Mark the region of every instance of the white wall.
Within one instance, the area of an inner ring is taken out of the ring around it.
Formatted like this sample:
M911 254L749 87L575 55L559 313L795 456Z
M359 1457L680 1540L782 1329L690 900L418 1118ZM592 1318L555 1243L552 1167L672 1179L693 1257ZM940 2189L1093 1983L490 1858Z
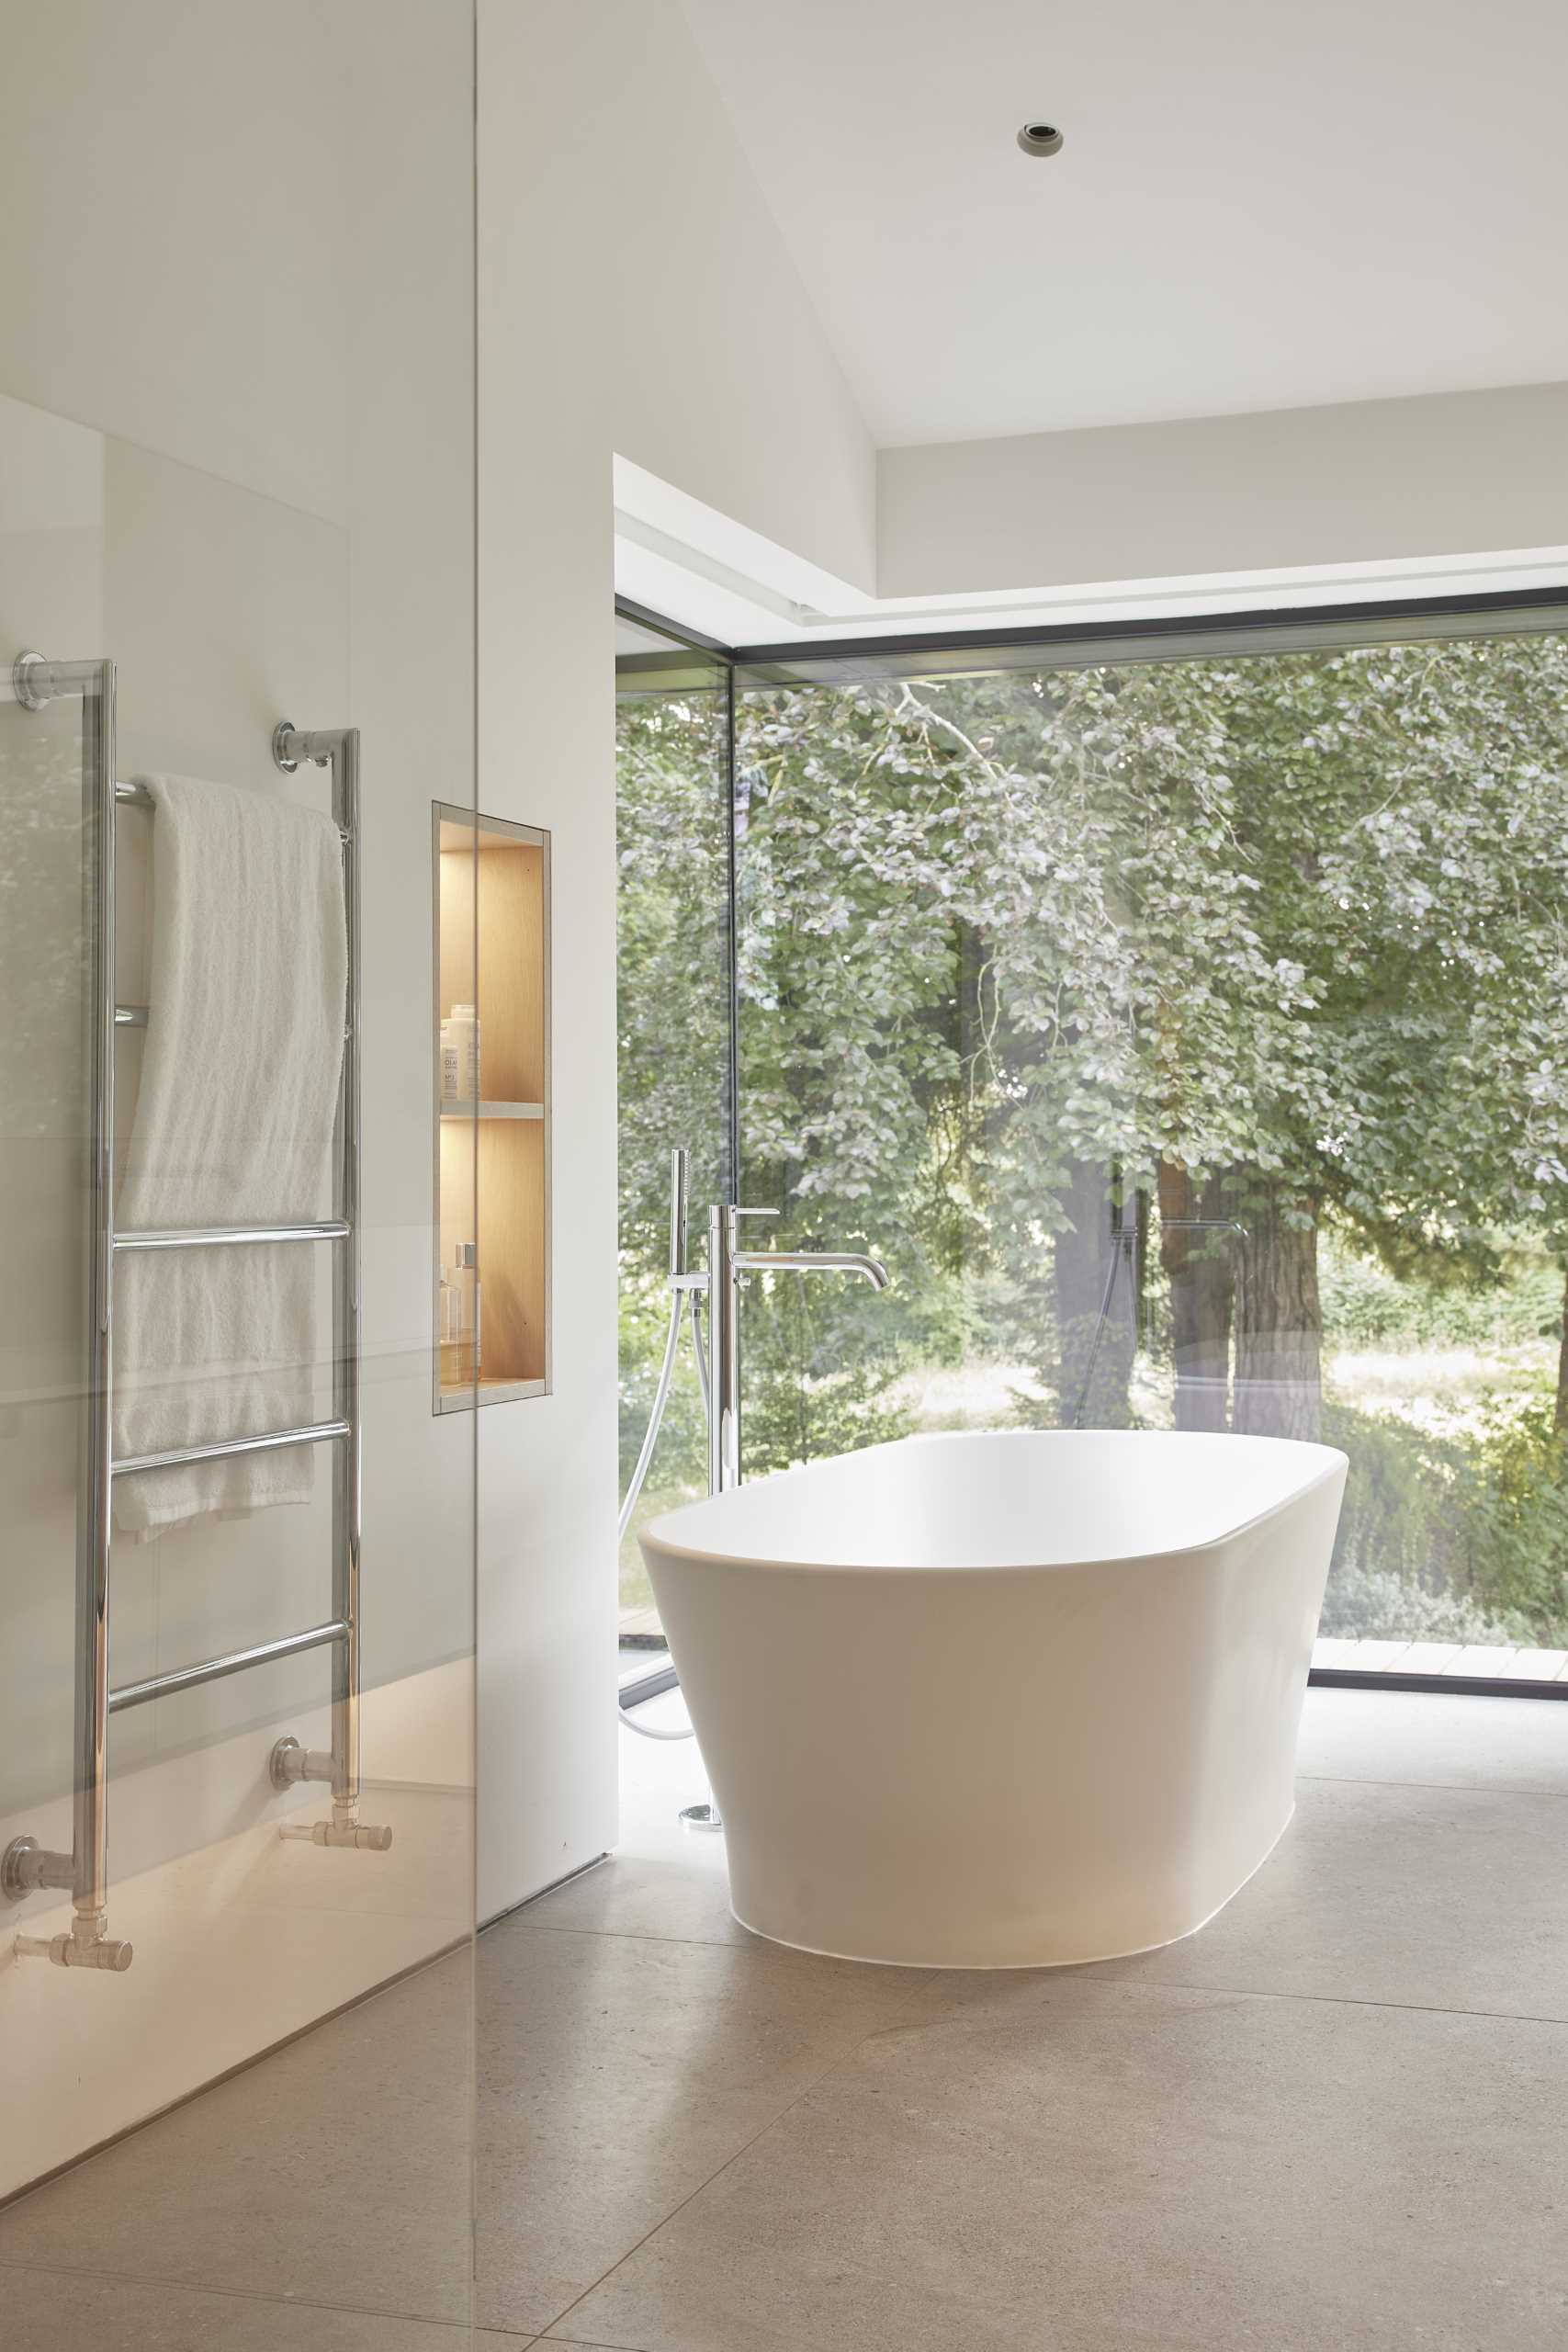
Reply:
M221 0L194 16L187 0L56 0L41 59L35 7L0 0L0 54L36 61L0 147L0 660L28 643L63 660L109 655L119 664L120 773L164 768L314 797L326 787L313 770L284 785L268 756L273 721L360 725L363 740L366 1384L365 1642L367 1776L388 1783L366 1807L400 1828L390 1857L279 1847L265 1763L280 1731L321 1742L325 1654L244 1675L115 1719L110 1926L140 1945L127 1979L73 1976L36 1962L0 1971L0 2029L10 2089L0 2121L0 2191L74 2153L460 1934L470 1923L473 1422L432 1414L431 800L472 798L472 51L467 0L388 9L378 0ZM31 715L0 703L0 971L10 1004L0 1069L0 1521L6 1560L0 1668L0 1831L69 1845L76 1418L81 1324L79 705ZM158 1671L319 1620L331 1589L326 1465L314 1506L114 1551L114 1680ZM125 932L134 949L143 817L125 817ZM39 1897L0 1923L50 1933L56 1906Z
M882 450L878 461L878 593L887 598L1122 581L1142 582L1568 547L1568 385L1554 384Z
M612 459L617 454L837 573L869 586L874 568L874 457L868 438L673 0L481 0L479 21L480 375L479 804L485 810L551 828L554 841L554 1395L480 1414L480 1910L492 1914L614 1844L615 1770L615 1112Z
M506 463L505 442L525 437L512 399L527 399L527 417L550 432L523 460L547 472L561 459L604 469L610 450L832 572L870 588L874 567L874 458L866 429L675 0L600 0L576 8L550 0L482 0L479 11L480 202L485 271L482 316L490 437L486 465Z

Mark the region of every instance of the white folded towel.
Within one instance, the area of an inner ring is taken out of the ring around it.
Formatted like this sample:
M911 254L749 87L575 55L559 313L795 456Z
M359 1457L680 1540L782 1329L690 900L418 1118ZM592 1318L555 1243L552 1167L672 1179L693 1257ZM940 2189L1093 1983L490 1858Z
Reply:
M180 776L143 777L152 797L152 943L145 1057L116 1220L120 1229L316 1220L331 1215L332 1141L344 1046L347 958L341 840L332 819L291 802ZM325 1253L342 1244L236 1245L118 1254L115 1267L113 1444L117 1459L308 1423L315 1419L315 1305ZM186 1522L310 1498L316 1448L295 1447L118 1477L113 1491L115 1526L135 1539Z

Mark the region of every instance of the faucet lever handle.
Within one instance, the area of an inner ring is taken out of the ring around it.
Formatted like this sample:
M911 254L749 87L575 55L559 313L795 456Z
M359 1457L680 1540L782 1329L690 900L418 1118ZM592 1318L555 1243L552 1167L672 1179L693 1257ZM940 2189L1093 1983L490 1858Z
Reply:
M737 1205L733 1211L737 1218L777 1218L781 1213L778 1209L768 1207L758 1208L743 1207Z

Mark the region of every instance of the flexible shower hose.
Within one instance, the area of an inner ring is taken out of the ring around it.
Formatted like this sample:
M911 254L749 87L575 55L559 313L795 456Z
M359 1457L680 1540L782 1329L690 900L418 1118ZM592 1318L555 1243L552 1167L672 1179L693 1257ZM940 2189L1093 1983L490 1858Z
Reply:
M699 1295L672 1289L671 1315L658 1384L642 1444L619 1514L617 1532L618 1543L624 1539L650 1464L666 1409L678 1350L683 1299L690 1296L693 1338L705 1416L710 1412L706 1361L702 1336ZM623 1727L645 1738L666 1742L685 1740L695 1736L690 1725L671 1730L641 1724L617 1702L617 1716Z

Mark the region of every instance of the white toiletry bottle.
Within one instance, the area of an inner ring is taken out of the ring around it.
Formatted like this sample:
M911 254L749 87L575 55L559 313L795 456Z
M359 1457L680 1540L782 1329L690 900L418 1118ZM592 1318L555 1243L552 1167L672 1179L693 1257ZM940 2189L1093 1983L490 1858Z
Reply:
M464 1351L459 1342L457 1292L443 1262L440 1269L437 1306L437 1323L440 1384L443 1389L460 1386L465 1379Z
M456 1245L454 1283L457 1329L455 1335L461 1343L466 1373L477 1375L479 1365L479 1296L476 1243L461 1240Z
M460 1099L459 1069L459 1048L453 1018L448 1015L440 1023L440 1093L443 1103L455 1102Z
M453 1005L449 1024L452 1039L457 1077L457 1099L468 1102L479 1100L479 1033L476 1009L471 1003Z

